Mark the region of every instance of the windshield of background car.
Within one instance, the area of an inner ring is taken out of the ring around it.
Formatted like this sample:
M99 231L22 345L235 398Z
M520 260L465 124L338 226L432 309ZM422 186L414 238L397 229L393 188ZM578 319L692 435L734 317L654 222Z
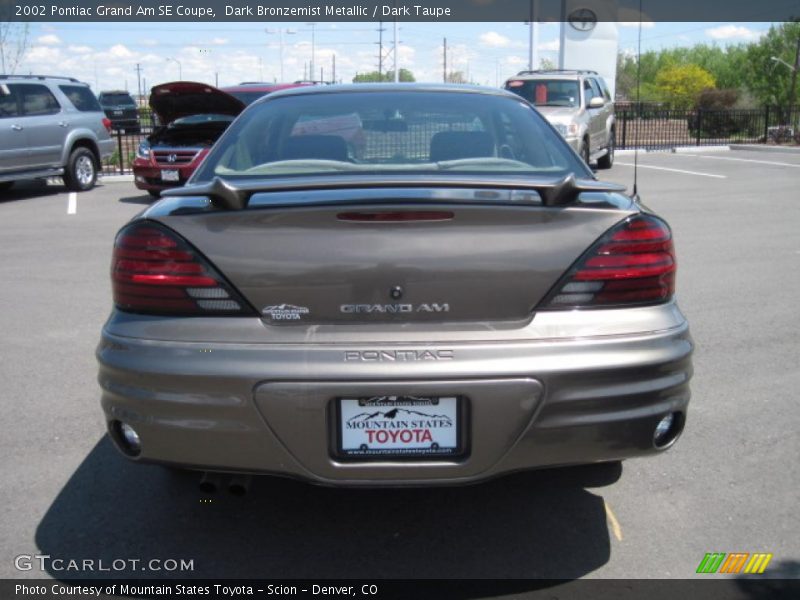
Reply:
M518 80L507 83L506 88L524 98L536 106L567 107L580 107L580 99L578 82L573 80Z
M216 176L227 178L254 178L365 173L454 173L561 176L574 172L578 177L592 177L588 170L537 112L528 104L510 97L479 93L427 91L363 92L354 91L275 97L251 106L224 134L192 179L193 183L209 181Z
M227 91L227 93L236 98L246 105L248 105L267 94L271 92L267 91Z
M212 125L217 126L221 124L223 125L231 123L235 118L234 116L222 114L196 114L176 119L170 123L168 127L171 129L175 128L208 125Z
M101 98L101 103L105 106L122 106L135 108L135 103L129 94L104 94Z

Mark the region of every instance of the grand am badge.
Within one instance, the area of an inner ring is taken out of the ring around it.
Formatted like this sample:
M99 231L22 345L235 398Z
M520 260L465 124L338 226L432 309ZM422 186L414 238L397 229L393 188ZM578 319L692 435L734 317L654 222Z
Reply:
M275 321L298 321L311 312L308 308L289 304L282 304L280 305L268 306L262 309L262 314L267 317Z

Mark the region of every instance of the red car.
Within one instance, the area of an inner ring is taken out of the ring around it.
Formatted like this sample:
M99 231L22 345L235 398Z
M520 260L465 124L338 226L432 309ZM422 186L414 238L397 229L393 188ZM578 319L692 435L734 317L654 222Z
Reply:
M219 89L204 83L183 81L163 84L152 88L149 105L159 124L155 131L140 143L133 164L135 186L157 198L163 190L184 185L187 180L206 156L210 148L245 106L273 91L310 84L304 83L274 84L247 84Z

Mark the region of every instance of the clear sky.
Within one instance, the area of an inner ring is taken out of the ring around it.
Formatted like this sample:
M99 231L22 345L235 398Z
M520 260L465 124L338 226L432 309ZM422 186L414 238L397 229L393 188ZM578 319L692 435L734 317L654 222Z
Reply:
M147 87L180 78L225 86L245 81L276 81L281 79L279 30L283 31L284 81L303 79L305 66L311 61L312 26L307 23L159 23L30 23L30 48L17 73L66 74L90 83L95 90L126 88L134 93L137 89L136 63L142 66L141 75ZM461 70L475 83L495 86L528 64L528 26L522 23L500 22L496 23L400 23L399 28L399 67L411 70L419 81L441 81L443 36L448 38L448 71ZM349 82L356 73L378 70L378 23L320 23L314 25L315 78L319 79L319 68L323 67L325 79L330 79L334 54L336 58L336 79ZM643 50L705 43L722 45L753 41L769 29L770 23L646 23L642 35ZM557 62L559 24L539 24L539 56ZM619 50L632 51L636 48L637 23L619 24ZM391 69L392 23L384 23L385 69Z

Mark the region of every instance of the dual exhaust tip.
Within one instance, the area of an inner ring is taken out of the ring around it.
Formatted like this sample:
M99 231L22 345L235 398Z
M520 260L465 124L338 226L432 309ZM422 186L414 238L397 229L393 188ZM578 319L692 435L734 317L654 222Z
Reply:
M199 485L200 491L206 494L215 494L218 490L223 489L226 477L222 473L208 472L204 472L200 480ZM227 489L230 494L239 497L246 495L250 488L252 481L252 476L248 475L233 475L227 482Z

